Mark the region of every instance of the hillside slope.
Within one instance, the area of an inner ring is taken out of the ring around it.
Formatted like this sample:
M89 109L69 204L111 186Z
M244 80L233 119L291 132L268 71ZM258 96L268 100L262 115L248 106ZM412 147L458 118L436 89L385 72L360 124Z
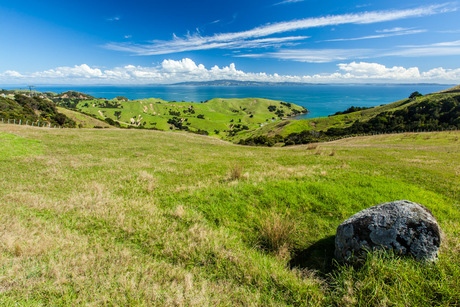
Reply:
M181 130L210 135L216 135L226 138L244 130L254 129L264 124L281 121L282 117L291 116L308 112L305 108L289 103L257 98L235 99L225 99L217 98L201 103L166 101L159 99L152 98L130 101L114 99L110 100L100 99L91 99L61 100L60 105L91 114L103 120L109 119L117 122L126 127L153 128L159 130Z
M108 128L113 127L106 122L87 115L80 112L75 111L61 107L56 108L58 111L74 121L78 127L83 128L92 128L97 127Z
M241 144L258 144L258 139L262 145L267 143L267 138L276 138L277 142L283 142L287 144L299 144L325 140L329 137L379 132L433 130L456 129L460 128L460 92L452 91L444 93L436 93L402 100L392 103L363 110L321 118L316 118L304 120L294 120L270 124L253 131L246 131L238 135Z
M19 94L15 94L13 99L4 97L0 97L0 118L15 120L19 123L20 119L23 123L30 122L36 122L47 123L64 127L75 127L76 123L64 114L59 112L53 102L49 100L35 96L31 98L25 95Z
M460 300L460 258L459 163L460 159L459 132L430 133L350 138L313 147L303 146L284 148L245 147L198 135L157 131L109 129L34 129L30 127L0 124L0 305L59 306L102 305L135 306L378 306L385 303L397 306L456 306ZM393 255L371 255L358 266L336 265L333 260L335 230L342 221L358 211L376 204L404 198L422 204L433 212L443 231L443 240L438 263L428 266Z

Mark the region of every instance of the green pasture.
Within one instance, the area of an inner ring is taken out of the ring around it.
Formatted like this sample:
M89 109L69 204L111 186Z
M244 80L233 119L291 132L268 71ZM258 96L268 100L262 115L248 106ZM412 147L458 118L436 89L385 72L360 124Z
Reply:
M186 120L185 123L191 131L204 130L211 134L215 134L215 129L220 132L232 130L235 124L247 125L248 129L258 129L262 123L280 122L281 118L273 112L268 110L268 106L276 106L277 110L282 110L286 116L290 114L295 110L301 112L303 108L293 104L289 107L279 101L256 98L234 99L226 99L218 98L202 103L185 102L165 101L160 99L150 98L131 101L123 101L98 99L92 100L83 100L78 103L77 109L83 112L89 113L102 120L109 118L117 121L123 126L141 126L145 128L154 128L160 130L177 130L174 126L168 123L168 120L176 117ZM118 103L117 107L104 107L105 100L112 104ZM121 112L117 117L115 112ZM204 117L199 119L198 115Z
M46 129L0 124L0 305L9 306L127 305L210 306L452 306L460 304L460 140L460 132L416 133L349 138L327 143L278 148L237 146L215 138L179 132L115 129ZM360 265L349 266L336 263L333 259L335 231L340 222L359 211L377 203L406 199L426 205L436 217L443 231L443 238L439 261L433 264L425 264L387 253L370 255Z

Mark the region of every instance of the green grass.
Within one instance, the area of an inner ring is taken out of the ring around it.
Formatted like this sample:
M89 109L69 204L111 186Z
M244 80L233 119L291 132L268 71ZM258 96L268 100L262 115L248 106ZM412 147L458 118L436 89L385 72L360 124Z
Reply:
M105 122L101 120L96 119L92 117L79 112L73 111L65 108L59 107L57 108L59 112L64 114L68 117L75 121L77 123L81 125L80 127L83 128L92 128L97 127L110 128L111 126Z
M159 130L176 130L173 126L168 123L168 119L175 117L170 112L180 112L179 118L182 118L187 121L189 129L195 131L200 129L206 131L212 135L216 135L215 130L219 131L218 137L224 137L224 131L231 130L234 124L246 125L251 129L256 129L263 123L280 122L281 120L275 113L268 110L269 105L276 106L278 110L283 110L286 116L292 113L293 110L302 111L302 107L292 104L290 108L278 101L258 98L232 99L228 99L216 98L204 103L182 102L166 101L160 99L150 98L146 99L120 102L120 108L101 108L100 103L106 101L102 99L90 100L84 100L79 103L77 107L80 110L94 115L101 119L109 118L116 120L125 125L130 126L134 120L136 125L141 124L146 128L155 128ZM116 111L122 111L119 120L115 115ZM185 112L193 107L194 113ZM197 118L198 115L203 115L204 119ZM111 100L112 103L117 100Z
M0 161L7 158L39 154L43 151L43 147L41 142L22 137L11 133L0 132Z
M184 133L133 130L45 129L0 124L0 153L6 152L0 162L0 305L164 305L347 306L407 306L458 305L460 301L460 229L459 132L387 135L345 139L316 146L300 146L284 148L264 148L237 146L212 138ZM335 229L342 221L360 210L379 203L404 199L424 204L434 213L444 233L439 262L429 266L391 255L372 255L359 267L335 265L332 258ZM37 147L24 155L22 150L28 141Z

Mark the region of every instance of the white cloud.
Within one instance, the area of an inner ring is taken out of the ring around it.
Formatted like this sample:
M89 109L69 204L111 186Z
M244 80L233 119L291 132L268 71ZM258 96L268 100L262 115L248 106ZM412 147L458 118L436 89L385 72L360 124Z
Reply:
M407 68L401 67L396 66L389 68L383 65L376 63L358 62L352 62L347 64L338 64L339 69L349 74L355 78L360 79L369 79L376 78L381 79L400 80L404 80L419 79L421 76L418 67Z
M352 41L370 39L383 38L395 36L408 35L417 34L426 32L426 30L417 30L399 31L392 29L395 31L387 31L383 33L385 34L372 35L360 37L352 38L343 38L324 40L325 41L329 42L348 41Z
M84 78L88 79L93 78L100 78L104 76L104 75L100 69L94 69L85 64L80 65L76 65L73 67L61 67L31 74L31 77L36 78L62 78L60 77L69 78Z
M402 50L392 51L384 54L381 56L394 56L413 57L417 57L438 56L455 56L460 55L460 47L453 48L451 47L435 47L431 48L427 47L425 48L411 48Z
M435 43L422 45L404 45L399 47L402 47L414 48L429 47L435 47L456 46L460 46L460 40L456 40L458 41L452 41Z
M274 52L270 52L258 54L255 53L247 54L236 55L236 57L261 58L273 58L300 62L315 63L325 63L330 62L347 60L353 58L365 58L371 51L367 49L286 49L280 50Z
M414 28L407 28L399 27L395 27L395 28L379 30L375 31L378 33L382 33L397 32L412 30Z
M194 61L188 58L185 58L180 61L170 60L164 60L161 65L162 66L162 70L167 73L188 73L195 74L208 72L203 64L196 65Z
M309 38L309 36L294 36L256 39L246 40L242 39L225 41L217 41L208 40L206 43L204 38L198 35L188 36L187 39L182 39L175 36L173 40L169 42L158 42L154 41L152 45L127 44L116 43L106 44L105 47L112 50L128 52L138 55L158 55L190 51L213 49L237 49L260 48L272 47L289 46L293 45L297 41L303 40Z
M15 78L19 78L23 77L23 75L15 71L8 70L6 71L2 74L0 74L0 76L10 77Z
M414 45L398 46L391 50L387 49L280 49L274 52L252 53L247 54L243 53L234 55L235 57L258 58L270 58L300 62L317 63L324 63L350 60L374 58L394 56L405 57L421 57L444 56L455 56L460 55L460 40L455 41L445 42L423 45Z
M460 68L458 69L445 69L441 67L439 67L422 73L422 77L423 79L436 80L441 80L452 81L453 83L457 83L460 79Z
M440 67L423 72L416 67L407 68L398 66L390 67L376 63L361 62L339 63L337 72L306 75L290 75L270 74L263 72L247 72L237 69L235 63L222 67L214 66L209 69L202 64L197 64L193 60L186 58L179 61L167 59L157 66L146 67L130 65L103 70L96 68L92 68L85 64L68 67L60 67L44 71L25 74L13 71L0 72L0 84L22 84L26 83L41 84L152 84L165 84L189 81L205 81L225 79L231 79L243 81L282 82L331 83L372 82L408 83L421 82L456 83L460 78L460 69L448 69Z
M456 29L452 30L442 30L436 32L440 33L460 33L460 29Z
M273 4L274 6L279 5L293 3L302 2L306 0L285 0L274 4Z
M115 17L107 18L105 19L108 21L119 21L121 18L118 16L113 16Z
M268 42L263 43L256 40L271 35L318 27L343 25L344 24L369 24L437 14L457 10L449 3L440 4L403 10L376 11L352 14L337 15L313 18L307 18L298 20L268 24L245 31L239 32L216 34L212 36L188 35L184 38L180 38L174 35L172 40L166 41L154 40L147 44L108 43L104 47L108 49L127 52L138 55L153 55L168 54L194 50L248 48L264 47L271 46ZM285 40L274 44L287 43L289 38L277 38ZM295 40L301 37L297 36L290 38Z
M441 56L455 56L460 55L460 40L456 40L458 41L453 41L436 43L424 45L412 45L400 46L400 49L393 50L388 52L382 53L381 56L397 56L408 57Z

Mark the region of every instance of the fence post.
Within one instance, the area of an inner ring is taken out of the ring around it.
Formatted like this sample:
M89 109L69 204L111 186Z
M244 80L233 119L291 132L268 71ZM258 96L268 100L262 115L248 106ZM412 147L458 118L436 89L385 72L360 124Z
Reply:
M23 124L22 123L22 119L19 120L19 125Z
M14 123L12 124L16 124L16 122L14 118Z
M4 119L2 117L2 125L4 123Z
M51 123L49 123L49 128L51 128Z
M34 122L32 122L32 128L34 126Z

